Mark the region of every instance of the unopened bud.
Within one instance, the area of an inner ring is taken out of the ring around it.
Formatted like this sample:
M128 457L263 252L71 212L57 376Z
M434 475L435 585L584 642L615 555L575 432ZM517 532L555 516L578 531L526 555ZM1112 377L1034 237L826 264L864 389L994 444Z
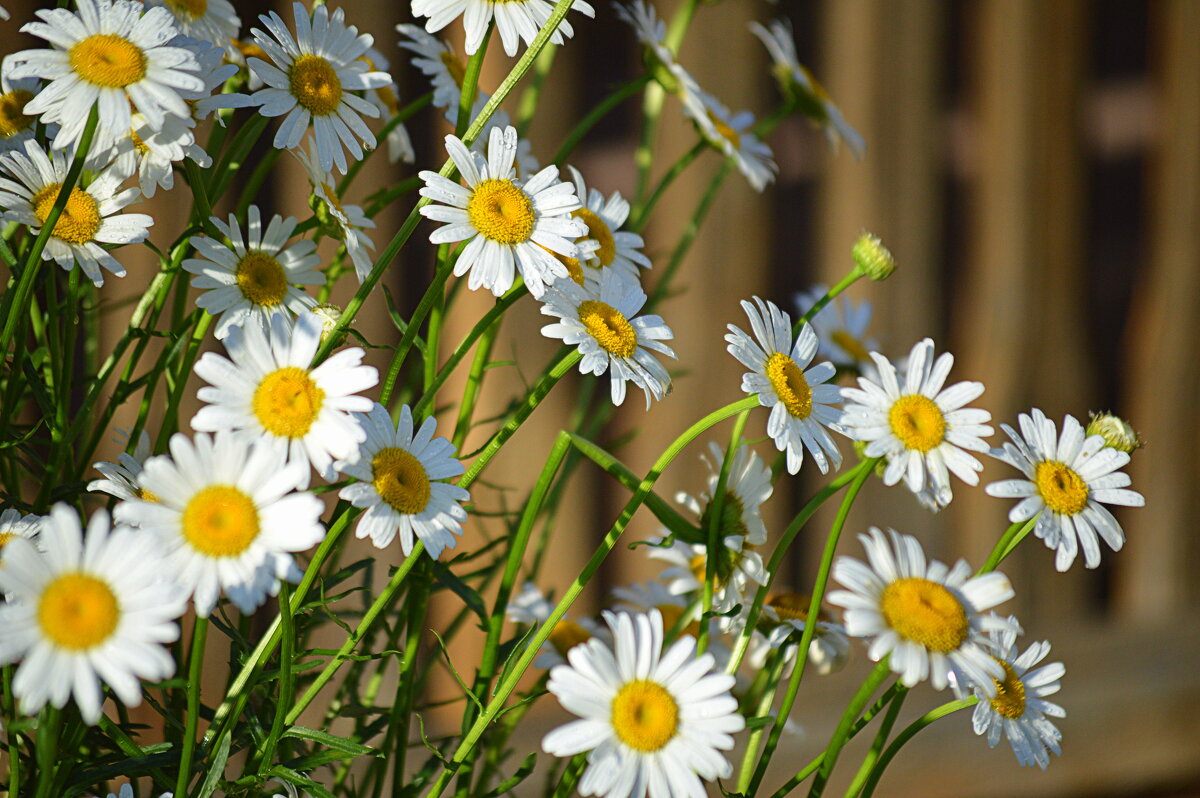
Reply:
M326 303L315 306L310 311L322 321L321 342L323 345L333 333L342 315L342 310L336 305L330 303Z
M1086 431L1087 436L1100 435L1105 439L1107 446L1123 452L1130 453L1143 446L1144 442L1128 422L1111 413L1092 413Z
M890 276L896 270L896 264L894 258L888 249L884 247L880 239L872 234L864 232L855 243L852 248L852 257L858 268L872 280L881 281Z

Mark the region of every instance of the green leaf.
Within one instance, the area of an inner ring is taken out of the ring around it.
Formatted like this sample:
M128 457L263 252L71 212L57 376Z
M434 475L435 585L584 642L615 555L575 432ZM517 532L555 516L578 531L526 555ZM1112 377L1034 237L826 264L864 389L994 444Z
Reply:
M536 753L530 753L523 761L515 773L510 777L501 782L495 789L485 795L483 798L496 798L508 792L527 778L532 772L536 763Z
M480 619L485 626L490 618L482 597L479 593L460 579L444 564L438 561L433 561L433 573L438 583L445 586L459 596L463 601Z
M353 756L358 756L377 752L374 749L350 739L341 737L322 731L299 726L293 726L283 733L283 737L292 737L310 741Z
M219 746L212 758L209 765L207 774L196 798L210 798L215 791L224 773L226 763L229 754L232 737L231 735L223 735Z

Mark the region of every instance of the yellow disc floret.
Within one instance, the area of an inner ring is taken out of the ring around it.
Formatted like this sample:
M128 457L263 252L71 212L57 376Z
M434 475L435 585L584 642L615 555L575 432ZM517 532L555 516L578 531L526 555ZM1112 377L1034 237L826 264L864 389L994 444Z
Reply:
M730 142L735 149L740 148L740 134L731 127L728 123L714 115L711 111L707 111L707 116L719 135L723 138Z
M252 498L237 487L226 485L215 485L200 490L189 500L182 515L182 535L195 550L210 557L236 557L245 551L257 537L260 531L258 510Z
M76 186L72 190L64 208L53 229L54 236L71 244L80 245L91 242L103 223L98 204L90 194ZM52 211L62 187L59 182L45 187L30 200L35 216L44 224Z
M606 303L595 300L584 300L578 307L578 319L602 348L611 354L620 357L632 357L637 351L637 337L636 332L630 323L622 313Z
M251 250L240 259L235 270L236 284L245 298L255 305L271 307L279 305L287 295L288 283L286 274L282 266L276 258L264 252Z
M467 212L470 223L485 238L507 245L511 245L527 241L532 234L536 218L536 213L531 199L525 191L509 180L487 179L476 185L467 204Z
M1024 715L1026 701L1024 684L1017 676L1014 670L1009 663L996 659L997 663L1003 667L1004 673L1003 681L993 679L997 692L990 702L995 711L1003 717L1013 720L1019 719Z
M303 54L295 60L289 71L289 80L290 92L301 106L316 116L326 116L334 113L341 103L343 90L341 82L335 70L327 59L313 54Z
M880 598L880 610L887 624L903 638L919 643L928 650L945 654L956 650L968 638L969 626L966 610L961 601L943 585L920 577L897 579L885 587Z
M146 76L147 60L142 50L129 40L116 34L93 34L72 45L69 51L69 61L71 69L81 80L106 88L124 88L141 80Z
M1087 484L1079 474L1062 462L1046 460L1038 463L1035 469L1034 482L1038 492L1048 508L1054 512L1065 515L1076 515L1088 506L1089 492Z
M396 511L403 514L414 514L422 512L428 505L431 495L431 486L427 472L417 457L403 448L389 447L380 450L372 459L373 485L381 498Z
M941 444L945 437L946 425L945 418L941 410L934 401L921 394L912 394L900 398L891 407L888 418L891 430L907 449L927 452Z
M193 20L204 16L207 11L208 0L166 0L166 4L177 16L181 16Z
M812 391L802 371L789 356L780 352L774 352L768 358L765 365L765 374L776 394L791 416L800 419L806 419L812 412L813 406Z
M579 624L566 618L556 624L549 637L549 641L560 656L566 657L567 653L576 646L585 643L592 638L591 634Z
M293 366L281 368L265 376L253 394L252 407L256 417L267 431L281 437L301 438L306 435L319 414L326 393L318 386L305 369Z
M652 681L638 680L625 684L613 699L611 706L611 722L616 736L628 747L640 752L655 752L665 747L678 731L679 709L676 700L666 688Z
M66 572L53 579L43 590L37 609L37 620L43 634L57 646L76 651L86 650L105 642L116 630L120 617L120 607L116 596L107 582L82 572Z
M587 238L595 240L599 245L596 255L603 267L609 266L615 258L616 252L615 240L612 231L600 216L587 208L581 208L572 212L572 216L583 220L588 228Z
M856 361L870 361L870 356L865 346L856 338L848 332L844 330L837 330L830 335L831 340L851 357Z
M34 122L34 117L23 114L25 106L33 97L32 92L22 89L16 89L0 95L0 138L9 139L30 126Z

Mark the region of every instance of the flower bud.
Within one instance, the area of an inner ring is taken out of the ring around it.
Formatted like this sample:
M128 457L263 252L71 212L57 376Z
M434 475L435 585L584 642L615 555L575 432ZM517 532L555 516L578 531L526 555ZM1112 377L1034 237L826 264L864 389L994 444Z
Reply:
M330 335L334 332L337 324L340 320L342 315L342 310L336 305L329 303L323 303L312 308L311 312L315 314L322 322L321 343L325 344Z
M890 276L896 270L896 264L894 258L888 249L884 247L880 239L872 234L864 232L855 243L852 248L852 257L858 268L872 280L881 281Z
M1086 431L1087 436L1100 435L1105 439L1107 446L1123 452L1130 453L1143 446L1144 442L1128 422L1111 413L1092 413Z

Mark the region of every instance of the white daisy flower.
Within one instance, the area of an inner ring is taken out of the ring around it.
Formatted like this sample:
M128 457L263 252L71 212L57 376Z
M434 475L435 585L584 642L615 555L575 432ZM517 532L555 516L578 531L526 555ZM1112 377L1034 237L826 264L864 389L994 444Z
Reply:
M596 637L607 645L611 645L611 636L606 628L591 618L582 618L577 622L564 615L552 631L533 662L534 666L544 670L564 664L570 650ZM533 582L526 582L518 593L509 602L506 608L506 617L510 622L532 626L546 622L555 606Z
M547 284L568 273L552 252L574 258L578 252L572 241L587 232L585 223L568 215L580 207L572 184L559 181L557 166L548 166L523 184L514 178L513 163L519 145L516 129L511 127L491 130L487 158L468 150L458 137L451 135L445 137L446 149L467 184L465 188L430 170L418 173L425 183L419 194L436 202L422 207L420 213L431 220L448 223L431 234L429 242L437 244L467 241L454 267L455 277L471 272L468 285L471 291L483 286L497 296L503 295L515 281L515 269L519 269L532 296L540 299Z
M140 111L152 129L160 130L167 115L185 118L191 116L180 91L201 91L203 87L195 54L173 42L180 31L172 14L165 8L144 9L142 3L129 0L77 0L77 13L61 8L36 10L42 22L26 23L20 31L48 40L53 48L26 50L12 55L11 78L36 77L49 82L25 107L25 114L40 116L43 123L56 122L61 126L51 148L64 151L79 142L94 104L98 103L99 117L93 147L103 152L132 129L132 111Z
M227 41L228 48L214 45L204 40L187 40L189 47L194 53L200 66L199 75L203 83L202 89L196 92L185 91L181 93L191 108L192 118L197 121L204 121L214 110L249 107L253 105L251 98L244 94L221 91L225 83L240 71L238 65L226 60L226 54L239 52ZM217 119L223 124L223 120L218 115Z
M398 24L395 29L403 36L397 45L414 53L411 59L411 64L429 78L433 88L433 106L444 109L453 108L456 114L461 100L461 86L465 76L466 65L455 53L451 45L427 32L419 26L411 24Z
M160 455L147 460L140 480L158 501L126 501L118 505L114 514L119 521L137 525L143 533L155 535L161 542L180 583L194 599L197 615L208 617L222 592L244 613L253 612L270 595L278 594L279 580L298 581L301 575L291 553L308 549L322 540L326 532L319 520L325 506L315 495L295 491L308 481L307 465L299 461L285 462L286 454L267 440L254 441L224 429L214 436L198 433L193 441L178 432L169 441L170 456Z
M98 287L104 283L101 267L119 277L126 275L125 268L101 245L143 242L155 220L145 214L122 214L117 212L140 197L138 188L118 189L126 176L115 163L94 176L87 185L78 184L74 186L42 254L43 260L53 260L69 272L77 262L89 279ZM28 140L23 151L13 151L0 156L0 167L16 180L0 177L0 207L6 208L2 218L29 226L32 233L37 234L51 213L70 167L73 153L52 151L48 156L34 140Z
M359 59L365 62L372 72L381 72L388 75L389 80L387 84L365 91L365 98L379 110L381 118L386 122L395 116L400 111L398 92L398 86L388 73L389 61L383 53L371 46ZM411 163L415 160L415 153L409 133L402 122L393 126L386 136L388 159L389 163L396 163L400 161Z
M1056 550L1055 565L1058 571L1067 571L1082 548L1086 568L1096 568L1100 561L1100 538L1114 551L1119 551L1126 540L1122 528L1104 504L1137 507L1144 506L1144 496L1127 488L1131 481L1127 474L1117 471L1129 462L1130 454L1108 446L1102 434L1087 436L1080 422L1069 414L1064 419L1061 435L1057 434L1056 424L1036 408L1031 415L1019 415L1020 435L1007 425L1000 425L1012 442L991 450L990 454L1021 471L1027 478L1000 481L988 485L985 490L991 496L1022 499L1009 513L1011 523L1023 522L1038 516L1034 532L1050 548Z
M2 558L7 546L13 539L20 538L35 541L38 537L44 518L34 514L23 514L15 508L9 508L0 512L0 560Z
M659 62L669 69L675 64L675 58L665 43L666 23L659 18L653 5L642 0L635 0L627 4L614 4L618 17L632 27L639 42L651 50Z
M344 11L339 8L331 13L325 4L314 9L311 20L303 4L295 1L293 8L296 30L294 38L275 11L259 16L269 33L253 28L254 40L273 61L273 65L254 57L247 58L248 67L261 77L267 86L250 97L266 117L286 116L275 135L274 146L280 149L296 149L311 124L322 170L329 171L335 166L343 175L348 169L343 145L357 161L363 157L363 146L373 150L377 141L360 116L379 117L379 111L372 103L352 92L381 88L392 81L386 73L369 70L367 63L360 58L372 44L373 38L344 23Z
M873 378L878 374L869 353L879 349L875 339L868 336L866 332L871 320L872 308L869 299L856 302L843 295L834 298L811 318L811 323L817 334L819 344L817 356L830 361L839 368L856 370L860 374ZM827 286L817 284L807 291L798 293L795 298L797 312L802 315L814 306L827 292Z
M120 173L137 175L141 192L147 198L153 198L159 186L169 191L173 186L173 165L188 158L204 169L212 164L211 158L204 149L194 143L193 120L170 116L166 117L160 129L154 131L141 113L134 113L133 118L133 127L117 148L116 167Z
M229 45L230 40L237 38L241 27L241 22L232 3L227 0L145 0L148 6L164 6L172 12L179 30L182 34L195 39L206 41L223 48Z
M374 264L373 255L374 243L364 230L376 228L376 223L367 216L359 205L343 204L336 188L337 181L332 173L321 169L315 149L310 143L309 147L292 152L305 168L312 190L312 195L321 201L337 225L340 237L353 264L360 283L366 280Z
M924 493L938 507L947 505L953 498L948 474L953 473L968 485L976 485L982 464L966 451L986 452L990 449L983 439L994 432L987 424L991 417L987 410L963 407L984 392L982 383L965 381L943 388L953 362L953 355L945 353L933 361L934 343L928 338L914 345L908 358L904 385L899 384L895 366L876 351L870 354L878 369L878 382L861 376L858 380L859 388L843 388L845 403L842 425L853 439L866 442L865 456L887 458L883 479L885 485L895 485L903 477L908 488L916 494Z
M429 33L435 33L462 15L465 32L465 53L472 56L479 48L493 18L505 52L510 57L515 55L521 40L530 46L540 29L550 18L555 5L545 0L412 0L412 12L415 17L429 17L425 27ZM573 27L564 17L550 39L551 43L560 45L573 35ZM570 9L594 18L595 12L592 6L584 0L574 0Z
M747 660L752 667L762 668L768 651L784 649L789 661L789 668L793 665L797 648L806 626L811 600L811 596L795 593L782 593L771 595L763 605L760 623L768 629L756 651L753 646ZM828 619L822 607L809 647L808 663L818 675L828 675L841 669L848 660L850 645L845 627Z
M618 611L636 614L657 611L662 615L664 632L667 637L678 627L678 635L688 635L698 637L700 629L699 621L694 618L684 625L680 625L691 604L695 604L695 617L699 614L699 596L689 597L673 594L665 583L658 581L649 581L644 583L615 587L612 592ZM713 656L718 670L724 671L733 652L721 638L722 630L718 619L710 619L708 623L709 633L707 652Z
M366 511L357 521L356 537L369 538L377 548L386 548L398 534L404 555L411 554L415 537L423 542L429 555L436 560L445 548L454 548L467 514L460 504L469 501L469 491L443 480L461 475L466 468L455 457L455 447L444 437L434 437L437 421L432 417L426 418L419 428L415 428L411 410L406 404L402 407L398 423L394 424L386 408L376 402L369 413L360 415L359 421L367 436L353 455L335 464L337 470L360 481L340 490L339 497Z
M600 269L611 268L636 283L640 278L638 267L649 269L652 265L650 259L640 251L645 242L640 235L620 229L628 218L630 211L629 203L616 191L606 199L602 193L594 187L589 191L580 172L573 167L568 167L572 175L577 198L585 205L571 214L586 223L588 230L586 237L597 244L594 253L585 260L586 264Z
M287 246L297 224L297 218L274 215L264 231L258 206L248 207L246 237L233 213L227 225L215 216L209 219L230 242L228 246L206 236L194 236L189 241L202 257L184 259L182 268L196 276L190 285L204 291L195 301L198 306L219 317L215 332L217 340L224 340L233 328L254 325L265 331L269 330L272 318L283 315L287 320L316 306L316 300L296 286L324 284L324 277L318 269L320 261L314 241L301 240Z
M798 101L800 109L811 121L824 130L825 134L831 145L836 145L839 138L846 143L856 158L861 159L865 152L865 144L862 137L845 119L825 90L806 67L799 64L790 21L783 19L771 21L769 29L756 22L749 22L750 31L762 41L772 59L774 74L785 95Z
M10 78L7 67L11 62L11 56L4 59L4 65L0 69L0 130L0 154L15 150L23 151L27 140L33 138L36 119L35 115L25 113L25 106L40 90L41 84L40 80L30 78L18 80ZM53 126L53 130L47 130L47 136L57 131L57 126Z
M972 720L975 734L986 736L989 747L995 747L1002 735L1008 739L1021 766L1037 765L1044 770L1048 767L1051 753L1060 754L1061 733L1050 719L1066 717L1066 711L1062 707L1045 699L1061 690L1060 680L1065 674L1064 664L1056 662L1034 668L1047 657L1051 648L1048 640L1033 644L1018 656L1015 631L1010 630L989 633L998 661L1004 671L1004 678L996 680L994 694L989 696L977 687L975 691L979 701L974 708ZM1016 626L1016 617L1010 617L1009 621Z
M129 783L125 783L120 786L118 793L109 793L107 798L134 798L134 795L132 787ZM168 792L160 794L159 798L172 798L173 793Z
M913 537L889 530L891 545L878 528L871 527L868 535L859 535L871 565L843 555L834 564L833 577L848 589L829 592L828 602L845 608L845 625L849 636L870 638L868 656L876 662L890 655L890 668L908 688L928 679L936 690L944 689L953 673L956 690L977 686L990 696L995 694L994 680L1004 678L1003 669L989 653L984 633L993 630L1021 630L1014 622L984 612L1015 596L1008 578L997 571L974 577L968 563L961 559L951 568L936 560L927 562L921 544Z
M740 304L747 315L754 334L753 338L735 325L726 325L731 332L725 336L730 354L752 371L743 374L742 390L748 394L757 394L761 405L771 409L766 428L779 451L787 451L787 471L793 475L800 470L806 448L823 474L841 467L842 455L826 428L845 434L839 424L841 410L834 405L841 402L841 389L827 382L837 374L834 366L826 360L809 368L818 348L817 336L810 325L803 324L793 347L791 317L773 303L754 296L755 305L743 300Z
M556 756L566 757L589 751L587 768L578 785L579 794L625 798L669 798L680 795L701 796L706 794L702 780L712 781L732 775L732 766L720 752L733 749L732 734L744 730L745 723L730 692L735 677L713 670L716 661L710 653L695 656L695 639L684 635L663 654L663 621L657 610L645 615L604 613L615 639L612 649L597 639L570 651L569 664L551 669L548 687L564 707L581 718L555 729L543 738L542 749Z
M615 406L624 403L627 380L644 391L648 410L652 399L661 399L670 392L671 380L666 368L652 355L651 350L675 357L673 350L662 342L673 338L673 332L657 314L637 316L648 298L637 282L629 282L613 271L607 270L601 274L599 284L580 285L570 280L558 280L546 293L541 311L543 315L558 317L560 321L544 326L541 334L578 348L583 357L579 364L580 373L601 376L607 370L610 375L612 401Z
M146 491L140 484L140 476L146 460L151 454L151 446L148 433L142 429L132 455L122 450L116 462L100 461L93 464L94 468L102 474L104 478L89 482L87 486L88 491L105 493L123 500L136 500L155 501L156 497ZM129 432L118 427L117 435L113 440L124 448L128 446Z
M36 714L47 702L60 709L72 695L86 724L98 722L103 701L102 680L125 706L137 706L143 697L139 680L160 681L174 674L174 661L163 644L176 640L180 631L174 620L184 613L186 598L179 586L162 578L169 570L154 538L127 527L117 526L110 531L108 513L99 510L90 518L85 539L77 514L65 504L57 504L41 525L41 551L25 538L15 538L5 546L4 565L0 569L0 591L11 599L0 605L0 664L19 663L12 685L24 714Z
M232 328L224 342L229 358L207 351L195 365L194 372L211 384L196 392L201 401L212 403L197 412L190 424L197 431L238 430L243 438L253 441L261 437L286 454L289 462L309 462L326 481L334 478L333 460L349 458L367 435L352 413L370 411L374 402L356 394L377 384L379 374L374 367L361 365L365 352L357 347L340 350L313 369L312 362L321 342L322 320L311 312L304 312L292 326L284 315L272 316L269 334L256 325Z
M512 123L508 112L503 109L497 109L488 120L477 138L469 148L486 162L493 128L503 134ZM533 152L532 143L528 138L518 138L516 151L513 163L514 177L520 182L526 181L541 170L540 164ZM473 120L480 115L488 100L487 95L477 95L469 118ZM446 110L445 117L452 126L457 124L457 105ZM561 260L563 256L553 253ZM581 202L583 197L577 197Z
M773 158L772 150L752 132L755 117L748 110L733 114L715 96L681 81L686 90L681 91L680 95L685 113L693 120L702 136L727 156L733 158L738 169L757 192L763 191L767 184L773 182L779 169Z

